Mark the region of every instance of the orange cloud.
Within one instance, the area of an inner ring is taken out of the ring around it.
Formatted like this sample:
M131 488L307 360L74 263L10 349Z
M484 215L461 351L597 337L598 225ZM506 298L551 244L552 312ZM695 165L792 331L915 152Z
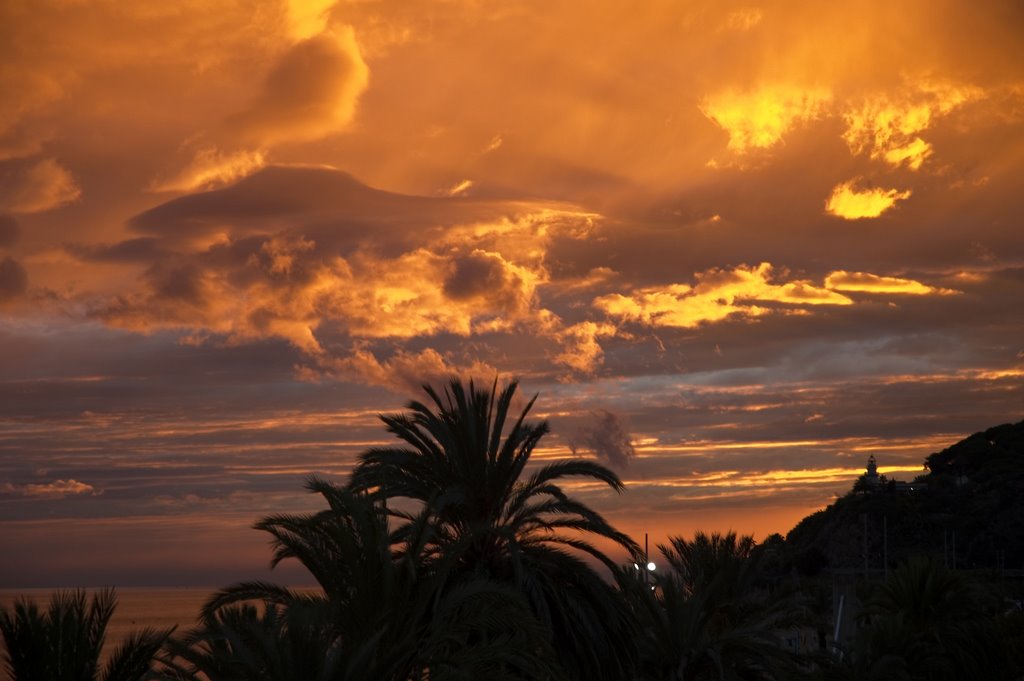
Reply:
M342 334L353 341L398 341L447 334L465 337L478 334L523 332L559 349L549 355L552 362L580 373L591 373L604 357L598 338L615 334L612 325L589 322L570 324L541 304L540 287L552 285L546 262L551 240L582 240L593 233L601 216L562 204L412 197L371 189L332 169L288 166L266 168L228 188L172 200L135 218L133 228L152 235L101 249L76 251L87 258L108 253L124 254L128 262L152 262L135 291L121 294L94 308L93 314L111 325L143 332L166 328L182 330L181 344L241 343L264 338L283 338L304 353L309 372L353 376L379 383L395 358L369 363L369 355L350 367L333 364L339 343L322 346L323 334ZM280 229L278 225L311 220L346 225L345 229ZM362 238L360 228L346 226L352 222L394 226L382 232L383 241ZM594 268L580 283L595 286L614 274L607 268ZM576 278L567 277L548 290L565 293Z
M393 259L379 260L364 254L351 260L356 274L347 279L345 288L333 286L326 300L327 310L344 319L352 334L367 338L403 338L435 334L443 331L464 335L479 332L505 330L530 317L535 306L535 288L547 273L505 259L501 254L475 249L468 252L458 250L446 253L420 248Z
M455 225L443 230L426 231L386 255L373 248L358 248L343 257L312 238L289 232L251 238L217 235L188 255L162 257L145 273L143 291L120 295L94 313L112 325L143 331L161 328L187 329L186 343L203 343L208 332L226 336L230 343L270 337L283 338L320 363L328 359L317 335L323 325L357 339L407 339L447 333L462 336L526 329L566 346L558 361L579 370L600 360L600 348L583 327L567 329L559 316L540 306L538 288L550 279L545 262L548 243L553 237L578 238L591 232L595 215L549 206L512 205L503 217ZM466 205L460 200L444 200L455 209Z
M30 123L31 116L62 100L66 88L55 75L27 69L3 68L0 72L0 90L10 95L0 98L0 160L23 157L38 153L51 132L32 127ZM9 96L15 92L18 96Z
M466 179L455 184L445 191L444 194L450 197L464 195L472 188L474 183L470 180Z
M338 0L287 0L287 25L290 36L297 40L307 39L323 32L327 26L331 8L336 4Z
M400 350L382 362L373 352L363 348L357 348L349 356L338 358L323 358L315 368L308 367L300 372L300 377L317 381L322 373L338 378L384 387L397 393L408 394L418 394L423 384L438 385L451 376L473 377L490 379L499 374L497 369L481 362L475 362L468 366L460 366L433 348L427 348L416 353Z
M557 331L554 335L563 345L563 351L554 357L553 361L581 374L592 374L601 363L603 358L603 349L598 342L598 338L614 336L617 330L615 325L588 321L575 324Z
M0 487L0 492L12 493L27 497L54 498L87 494L98 494L93 486L73 479L64 480L59 479L50 483L18 485L6 483Z
M897 201L907 199L911 194L910 190L900 191L895 189L887 190L879 188L860 190L855 187L857 180L852 180L836 186L827 200L825 207L828 213L848 220L852 220L877 217L894 206Z
M0 100L0 159L21 158L76 140L77 149L92 149L93 141L108 150L129 148L139 130L144 130L148 154L164 154L170 151L164 144L179 145L182 139L208 127L210 114L217 118L250 90L249 77L265 72L264 60L298 38L284 35L283 12L272 3L182 1L162 8L148 3L82 3L44 0L26 7L0 3L0 26L7 27L0 45L0 92L6 93Z
M248 175L266 165L266 152L259 150L240 150L233 152L225 152L211 146L201 148L196 152L191 164L169 179L154 183L152 189L157 192L172 191L188 191L208 189L230 183Z
M943 295L959 294L955 290L933 287L914 280L894 277L883 276L861 272L840 271L831 272L825 279L825 286L833 290L855 292L924 295L934 294Z
M860 105L845 112L842 116L848 125L843 137L854 154L868 153L872 159L880 159L895 167L905 164L913 170L919 169L932 152L932 146L917 135L928 129L936 118L948 114L965 103L981 97L983 92L980 88L943 81L923 81L899 96L880 94L866 98Z
M1013 368L1000 370L979 370L974 373L981 380L997 381L1003 379L1024 377L1024 367L1017 367Z
M369 70L361 55L352 28L339 28L337 32L326 32L298 42L285 53L266 79L262 92L250 107L227 121L228 135L245 143L263 146L291 142L311 141L344 130L355 114L357 100L368 84Z
M761 9L754 7L747 7L730 12L726 17L723 28L741 31L746 31L751 29L761 23L764 15Z
M249 107L229 117L217 132L198 134L184 145L195 149L192 160L169 178L153 182L153 191L189 191L212 188L233 182L266 166L269 150L284 144L314 141L346 130L354 117L359 98L368 85L369 71L350 26L325 29L330 3L318 0L310 4L291 2L286 13L289 34L297 41L284 51L266 78L261 91Z
M563 280L547 282L545 286L549 289L553 290L558 294L564 294L593 288L604 285L619 275L616 271L608 267L600 266L592 269L584 275L575 278Z
M806 281L772 283L772 266L767 262L755 267L738 267L731 270L714 269L698 274L696 287L682 284L642 289L631 295L612 294L596 298L593 302L594 306L611 316L655 326L690 328L735 317L757 317L769 314L774 310L755 304L759 302L767 302L801 306L812 305L850 305L853 301L840 293L816 286Z
M756 90L744 92L733 90L726 90L704 98L700 105L701 112L729 134L728 149L739 154L747 153L756 149L766 149L778 143L787 132L797 125L820 117L832 96L830 91L820 88L803 88L795 85L780 85L763 86Z
M34 161L21 161L10 164L5 171L0 171L0 209L18 213L35 213L49 210L77 200L81 196L81 191L70 172L53 159L47 158Z

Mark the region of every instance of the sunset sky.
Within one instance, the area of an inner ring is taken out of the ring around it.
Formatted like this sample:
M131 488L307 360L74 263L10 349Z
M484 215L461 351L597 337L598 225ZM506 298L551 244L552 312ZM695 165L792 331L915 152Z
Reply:
M920 472L923 457L983 428L1024 418L1024 7L1018 0L693 2L272 1L0 0L0 564L0 586L219 584L267 573L268 542L249 525L266 513L319 508L301 486L310 471L341 481L364 448L389 442L376 415L399 410L421 383L450 375L515 378L553 428L536 457L597 456L624 477L626 494L573 485L572 491L638 539L729 528L762 537L782 531L849 488L872 452L884 473L906 480ZM280 581L301 579L298 572L278 568Z

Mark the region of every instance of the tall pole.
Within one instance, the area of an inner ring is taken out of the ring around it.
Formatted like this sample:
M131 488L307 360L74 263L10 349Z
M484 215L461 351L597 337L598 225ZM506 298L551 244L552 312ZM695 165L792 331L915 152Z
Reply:
M887 516L883 516L883 564L884 574L887 579L888 573L888 547L887 524Z
M649 581L649 568L648 570L649 563L648 540L648 534L649 533L645 532L644 556L643 573L645 586Z
M868 529L867 520L867 513L862 514L863 526L863 543L864 565L864 574L866 581L868 578L869 563L868 554L868 542L867 533Z

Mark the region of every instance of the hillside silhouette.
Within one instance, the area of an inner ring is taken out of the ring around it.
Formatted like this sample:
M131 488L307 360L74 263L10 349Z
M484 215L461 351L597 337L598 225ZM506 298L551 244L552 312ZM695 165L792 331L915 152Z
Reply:
M788 533L787 542L798 571L810 575L822 570L865 569L872 571L890 568L912 556L932 556L950 567L969 569L1024 569L1024 421L991 427L927 457L924 462L925 473L906 483L863 475L851 491L826 508L804 518Z

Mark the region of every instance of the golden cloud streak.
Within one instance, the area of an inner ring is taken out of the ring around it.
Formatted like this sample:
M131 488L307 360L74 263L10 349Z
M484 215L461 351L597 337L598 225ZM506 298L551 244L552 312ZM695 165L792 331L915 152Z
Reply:
M776 486L784 484L812 484L838 482L858 477L865 472L865 468L832 467L823 469L773 470L762 472L748 472L732 471L703 475L658 480L659 484L671 487L749 487ZM895 466L879 467L879 472L884 474L901 473L911 473L920 474L922 470L921 466Z
M890 375L877 379L881 384L919 383L940 383L962 381L998 381L1003 379L1024 377L1024 368L1016 367L1005 369L993 369L977 368L961 369L954 372L949 372L929 374L910 374Z
M464 195L472 188L474 183L468 178L457 183L445 191L444 195L451 197Z
M191 164L172 178L161 182L154 183L151 190L159 192L193 191L199 189L209 189L235 181L252 173L266 165L266 153L261 150L242 150L234 152L225 152L213 147L205 147L197 151Z
M893 207L897 201L909 198L912 191L908 190L901 192L895 189L888 190L877 188L862 190L855 188L856 179L836 186L827 200L825 207L827 213L849 220L853 220L878 217L883 213Z
M59 479L50 483L36 484L28 484L19 486L8 483L0 484L0 493L11 493L26 497L35 497L48 499L87 494L95 495L99 494L92 485L72 479Z
M842 291L855 292L919 295L955 295L961 292L953 290L933 287L914 280L895 277L881 276L873 274L860 272L849 272L840 270L830 273L825 280L825 286L830 289Z
M1024 377L1024 369L1018 368L1012 368L1014 369L998 370L983 370L976 373L975 376L983 380L995 381L1007 378L1015 378Z
M682 452L703 452L721 450L768 449L777 449L807 447L821 447L834 445L839 441L831 440L819 440L809 439L807 440L777 441L773 440L740 442L718 441L702 441L689 443L636 446L638 456L649 453L660 454Z
M849 437L829 439L777 440L744 441L724 440L702 440L644 445L635 446L638 457L671 457L680 455L707 454L720 451L794 449L803 449L826 450L834 452L907 451L918 451L924 453L941 449L956 441L958 434L938 433L931 436L908 439L883 439L872 437Z
M741 266L730 270L712 269L697 275L697 285L692 287L686 284L674 284L663 287L642 289L630 296L612 294L595 298L593 305L607 314L628 321L637 321L654 326L694 328L707 323L722 321L730 317L757 317L770 314L773 309L756 305L755 302L770 302L791 305L850 305L854 302L844 295L802 280L772 284L772 266L767 262L754 267Z
M831 467L820 469L775 469L767 471L746 472L735 470L718 471L678 476L666 476L655 479L625 478L624 483L629 487L637 486L673 489L720 489L724 492L730 488L763 488L778 489L782 487L793 489L803 486L847 482L864 474L865 468L841 467ZM576 491L590 491L599 492L605 489L601 483L579 480L572 480L563 485ZM900 473L922 474L922 466L892 465L879 467L879 472L888 475ZM693 500L700 496L686 495L686 499Z

